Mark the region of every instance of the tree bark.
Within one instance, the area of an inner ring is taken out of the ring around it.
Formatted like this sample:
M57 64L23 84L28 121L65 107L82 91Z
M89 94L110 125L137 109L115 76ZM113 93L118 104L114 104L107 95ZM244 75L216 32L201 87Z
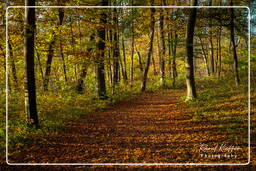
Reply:
M44 86L44 91L48 91L48 87L49 81L51 70L51 66L54 53L54 51L53 47L55 43L55 33L53 33L53 38L50 42L48 52L47 58L45 72L44 77L43 88Z
M172 63L171 61L172 68L171 66L172 70L171 75L173 80L172 82L172 86L175 87L176 77L178 76L176 66L176 53L178 40L177 40L178 38L178 36L175 30L173 33L174 35L175 36L171 36L172 40L172 47L171 45L172 49L171 47L172 53ZM172 33L170 34L172 35Z
M146 65L144 70L142 82L141 89L142 92L146 90L147 76L149 69L151 56L153 51L153 45L155 26L155 20L154 13L155 15L155 10L154 8L150 8L150 14L151 18L150 25L150 41L147 57ZM154 0L151 0L151 6L155 5L154 4Z
M218 45L219 56L219 60L218 64L219 62L218 76L219 78L221 76L222 64L222 55L221 40L221 35L222 29L220 26L219 34Z
M61 39L59 43L60 50L60 54L62 61L63 68L63 72L66 84L68 81L66 69L65 58L64 59L63 47ZM59 9L59 25L61 26L63 22L64 16L64 9L60 8ZM60 36L62 36L61 33L61 28L59 32Z
M9 51L10 59L12 74L14 84L12 85L14 85L14 89L16 89L17 91L18 87L18 80L17 76L16 67L14 59L13 50L12 45L10 40L8 40Z
M187 92L187 96L186 100L192 100L196 98L196 89L194 76L193 57L193 43L194 31L196 20L196 16L197 10L196 8L192 8L191 10L190 8L190 12L188 20L186 38L186 43L187 57L185 58L186 76ZM197 6L197 0L194 0L193 5L193 6Z
M165 42L164 25L164 12L162 8L160 8L160 20L159 24L160 38L160 58L159 62L160 66L160 86L163 87L165 86L165 57L166 53Z
M101 11L100 16L100 25L97 31L97 36L98 34L99 39L96 46L97 46L96 61L96 71L97 89L97 94L100 99L106 99L106 93L105 76L104 62L105 46L105 39L106 41L105 35L106 31L105 28L104 28L107 22L106 18L108 17L104 11ZM107 6L108 4L108 0L102 0L101 3L102 6Z
M137 49L137 53L139 62L139 68L142 73L143 71L143 67L141 55L139 51Z
M25 80L24 78L25 86L25 113L27 114L28 120L28 124L32 124L33 125L38 126L38 117L37 113L36 96L35 74L34 69L34 50L35 20L35 9L33 8L27 8L25 11L25 20L24 41L24 47L25 67ZM35 6L35 1L33 0L25 0L26 7L27 6Z
M126 57L126 53L124 39L122 35L122 43L123 57L123 61L124 73L123 77L125 82L128 80L127 73Z
M113 71L114 69L113 76L113 84L114 84L113 86L114 90L116 85L120 80L120 72L119 61L120 55L119 48L119 44L118 27L118 17L117 8L113 8L114 12L113 18L115 29L114 28L113 39L114 42L113 47Z
M233 65L234 65L233 69L234 67L234 72L236 85L239 85L240 81L238 70L238 59L236 50L235 35L234 30L235 32L234 27L235 27L234 24L234 20L235 18L234 13L234 9L232 8L230 8L231 21L230 22L230 37L232 44L233 49L232 47L232 49L234 62ZM231 6L233 6L233 0L231 0L230 5Z
M132 33L131 48L131 58L130 73L130 86L132 87L133 86L134 72L134 24L132 20L132 30L131 28Z

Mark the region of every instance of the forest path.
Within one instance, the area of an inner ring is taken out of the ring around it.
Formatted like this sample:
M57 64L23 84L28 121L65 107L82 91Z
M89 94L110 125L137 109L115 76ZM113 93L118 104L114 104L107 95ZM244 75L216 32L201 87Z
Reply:
M143 162L150 163L163 162L167 163L188 162L205 162L209 159L200 156L199 148L202 144L206 144L210 146L215 146L227 141L227 135L219 129L217 124L214 125L207 121L200 121L192 120L191 113L194 111L188 111L187 105L178 99L186 94L184 90L162 90L154 93L145 93L132 99L121 101L109 107L104 112L97 112L83 115L80 119L69 121L62 130L40 138L45 141L39 140L28 147L24 148L21 153L9 157L10 162L67 163L134 163ZM220 162L220 159L216 158L209 161Z

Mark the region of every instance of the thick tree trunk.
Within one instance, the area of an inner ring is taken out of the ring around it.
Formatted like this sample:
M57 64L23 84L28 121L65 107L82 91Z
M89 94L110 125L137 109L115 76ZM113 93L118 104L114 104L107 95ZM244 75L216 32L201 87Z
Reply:
M27 8L25 11L25 22L26 26L24 32L24 47L25 67L25 80L24 78L25 86L25 113L27 114L28 118L28 124L32 124L38 126L38 117L37 113L36 96L35 74L34 71L34 50L35 20L35 9L33 8ZM35 1L33 0L26 0L25 3L26 6L35 6Z
M196 21L196 17L197 9L195 8L193 8L189 10L191 11L190 12L187 27L186 40L186 44L187 56L185 60L186 74L187 92L187 96L186 100L192 100L196 98L196 89L194 76L193 57L193 44L194 30ZM197 0L194 0L193 5L196 6L197 6Z
M234 63L233 62L234 67L232 68L234 68L234 72L236 85L239 85L240 81L238 70L238 59L236 49L235 37L234 28L235 27L234 24L234 20L235 18L234 13L234 9L232 8L230 8L231 21L230 22L230 37L232 44L232 48ZM233 6L233 1L231 0L230 6Z
M141 89L142 92L146 90L147 76L149 69L151 56L153 51L153 44L155 28L154 29L155 25L155 20L154 13L155 15L155 10L156 9L152 8L150 10L151 13L150 14L151 18L149 19L151 19L150 24L150 41L147 57L146 65L144 70L142 82ZM151 6L155 5L154 4L154 0L151 0Z
M105 74L104 62L105 46L105 39L106 41L105 35L106 33L105 28L104 28L107 22L106 17L107 19L107 16L105 12L103 10L100 14L100 24L101 24L97 31L97 35L99 38L99 39L96 46L97 46L96 61L96 71L97 89L97 94L100 99L104 99L107 97L106 94ZM107 6L108 4L108 0L102 0L101 3L102 6Z

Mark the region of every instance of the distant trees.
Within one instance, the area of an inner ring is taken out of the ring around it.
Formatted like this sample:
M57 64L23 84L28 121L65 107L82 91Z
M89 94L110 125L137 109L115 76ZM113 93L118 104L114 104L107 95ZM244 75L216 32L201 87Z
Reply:
M24 41L24 46L25 66L25 80L24 78L25 86L25 111L28 117L29 123L38 126L38 117L37 113L36 96L35 74L34 69L34 47L35 27L35 8L27 8L25 11L25 20ZM26 0L25 2L26 6L35 6L35 1L33 0Z
M245 19L246 13L240 9L185 9L156 8L140 9L130 8L94 9L38 9L37 27L34 31L35 23L34 9L27 9L25 35L17 28L23 21L24 14L16 9L12 9L13 13L10 18L9 37L8 43L10 64L10 84L13 91L17 86L20 90L19 80L24 77L21 68L23 53L19 46L24 46L19 42L25 37L24 53L26 70L25 75L26 105L26 112L28 116L34 123L38 122L36 111L36 83L39 93L46 91L53 92L74 90L78 94L91 93L101 99L105 99L109 96L115 96L127 89L134 91L145 91L150 86L179 88L186 79L187 91L187 99L194 99L197 95L195 83L195 75L225 78L225 74L233 75L237 84L243 79L242 74L245 74L247 62L243 51L246 46L246 28ZM185 5L189 4L180 1L152 0L143 3L136 0L112 2L105 0L100 0L97 4L92 1L92 5L122 5L126 6L133 5ZM225 5L233 5L233 1L203 1L194 0L193 5ZM0 39L0 52L3 57L0 61L4 62L5 55L4 51L5 47L4 40ZM57 0L62 5L68 5L72 2ZM32 1L28 0L25 2L33 5ZM38 5L48 5L40 1ZM7 68L2 67L1 73ZM36 56L34 62L34 51Z

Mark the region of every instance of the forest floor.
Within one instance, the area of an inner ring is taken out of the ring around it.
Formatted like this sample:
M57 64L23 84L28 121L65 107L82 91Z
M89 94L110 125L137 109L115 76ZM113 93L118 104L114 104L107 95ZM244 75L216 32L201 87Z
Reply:
M248 151L247 144L243 142L234 140L223 128L224 123L212 118L205 118L202 120L194 119L193 115L197 109L190 107L179 98L185 95L185 90L158 90L160 91L144 93L131 99L123 100L112 105L103 111L83 115L78 119L70 120L66 122L64 128L49 135L34 138L34 142L19 152L10 154L9 159L9 163L102 163L225 163L246 163ZM220 149L221 144L227 147L239 147L231 152ZM218 146L216 151L209 149L203 150L203 146L214 147ZM234 157L224 157L224 155L230 155L231 153ZM212 157L210 155L221 155L220 159L218 156Z

